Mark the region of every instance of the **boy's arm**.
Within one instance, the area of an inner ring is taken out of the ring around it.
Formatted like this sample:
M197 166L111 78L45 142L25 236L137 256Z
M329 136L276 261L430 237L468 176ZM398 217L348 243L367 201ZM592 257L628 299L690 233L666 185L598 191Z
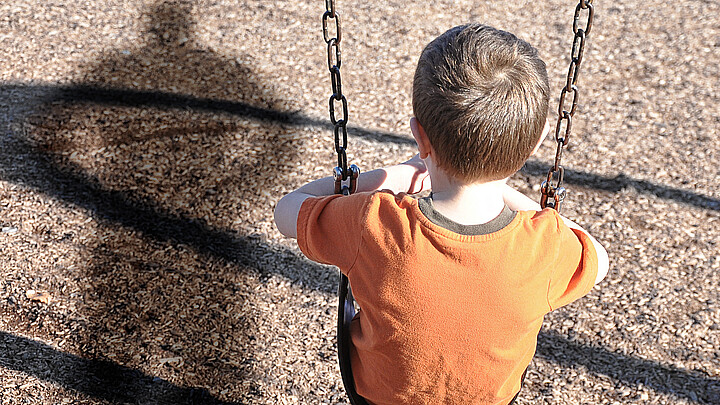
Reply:
M371 171L361 174L357 181L357 192L363 192L387 189L395 193L405 192L412 194L430 189L430 180L424 163L417 155L411 159L401 164ZM308 183L286 195L277 203L274 213L275 224L280 232L287 237L297 238L297 221L299 212L303 202L308 198L313 197L333 195L335 183L333 177L326 177Z
M564 222L569 228L578 230L584 233L592 242L598 257L598 273L595 281L595 285L605 278L609 269L609 257L604 247L593 237L585 230L577 224L561 215ZM541 211L540 205L520 192L506 185L503 194L504 199L508 207L516 211L529 211L527 210Z

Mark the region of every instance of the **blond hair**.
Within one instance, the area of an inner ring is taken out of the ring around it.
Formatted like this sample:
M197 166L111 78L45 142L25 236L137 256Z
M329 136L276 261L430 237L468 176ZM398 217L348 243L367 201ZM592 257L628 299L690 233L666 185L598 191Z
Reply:
M428 44L420 56L413 81L413 108L415 116L424 129L435 152L436 164L450 175L466 182L498 180L509 176L519 170L530 155L540 138L545 124L548 110L549 87L545 64L539 57L536 49L513 34L480 24L471 24L452 28Z

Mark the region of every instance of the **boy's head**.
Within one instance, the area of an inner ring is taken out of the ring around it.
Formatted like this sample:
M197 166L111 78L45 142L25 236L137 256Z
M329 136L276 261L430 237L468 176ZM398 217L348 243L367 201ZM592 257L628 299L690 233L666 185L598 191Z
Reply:
M453 177L465 182L498 180L509 176L521 168L539 141L545 125L548 110L549 88L545 64L539 57L535 48L512 34L479 24L469 24L451 29L429 43L420 56L413 83L413 107L415 116L425 131L435 154L435 164Z

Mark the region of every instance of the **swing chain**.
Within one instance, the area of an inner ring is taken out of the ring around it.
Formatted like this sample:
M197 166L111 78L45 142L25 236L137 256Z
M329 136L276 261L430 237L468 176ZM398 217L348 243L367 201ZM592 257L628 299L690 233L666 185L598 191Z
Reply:
M592 27L594 15L593 0L580 0L574 11L573 30L574 36L571 51L571 60L565 84L561 91L558 109L558 118L555 130L555 139L557 143L557 148L554 163L548 173L546 181L542 182L540 204L542 208L551 207L559 212L563 201L566 195L566 190L563 186L564 174L564 169L561 164L562 154L569 141L572 124L572 120L577 108L579 91L577 85L579 70L583 57L586 39ZM587 20L585 28L579 28L579 24L583 10L587 10ZM570 92L573 98L567 97ZM571 100L569 107L566 103Z
M329 99L329 109L330 119L333 126L335 150L338 156L338 166L334 168L333 175L335 182L335 193L350 194L356 191L359 168L355 165L347 166L347 141L348 105L346 97L342 94L342 80L340 70L342 61L341 54L342 29L340 17L335 8L335 0L325 0L326 10L322 17L323 38L327 45L327 62L331 77L332 93ZM343 113L339 118L336 114L336 107L340 107ZM335 22L334 37L331 31L331 21ZM349 179L349 186L341 183Z

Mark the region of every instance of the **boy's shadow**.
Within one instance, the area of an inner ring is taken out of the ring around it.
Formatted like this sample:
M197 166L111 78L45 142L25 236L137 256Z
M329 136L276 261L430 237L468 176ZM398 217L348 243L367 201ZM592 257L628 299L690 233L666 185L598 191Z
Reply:
M202 45L195 37L191 1L159 1L147 15L144 48L118 50L87 69L82 85L63 89L41 102L24 122L24 131L33 149L51 164L47 174L62 184L62 197L93 211L99 223L96 238L80 242L89 255L78 266L85 271L78 283L84 286L77 319L67 322L77 335L76 349L85 357L109 361L184 386L205 387L217 398L238 400L254 388L247 380L253 361L248 350L254 343L252 305L245 305L252 297L254 287L268 272L268 254L284 254L273 264L310 266L289 253L270 248L259 236L270 224L272 200L297 159L304 139L294 135L293 115L281 113L282 104L269 89L254 80L251 57L227 58ZM306 276L292 270L272 270L313 288L332 292L336 276L315 265ZM160 403L180 403L192 400L177 397L185 391L171 392L167 398L148 385L133 390ZM120 392L116 395L122 400L136 400ZM77 376L103 381L102 376ZM54 237L52 228L46 230L48 239ZM118 382L120 388L131 382Z

